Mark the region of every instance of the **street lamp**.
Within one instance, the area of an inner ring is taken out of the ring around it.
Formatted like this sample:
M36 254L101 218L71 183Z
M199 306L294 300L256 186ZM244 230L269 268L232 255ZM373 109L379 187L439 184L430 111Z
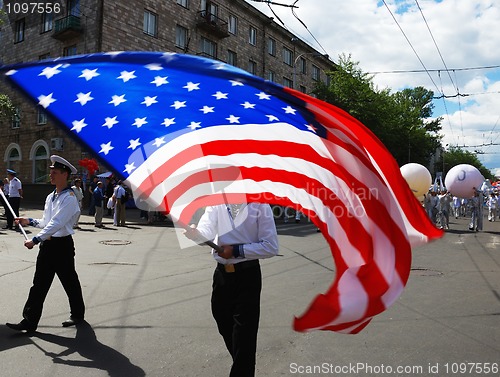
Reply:
M296 75L297 77L296 69L296 65L299 58L306 55L311 55L314 57L324 57L328 59L330 55L326 54L322 54L318 52L306 52L300 54L295 58L293 66L293 75L292 88L295 89L296 89Z

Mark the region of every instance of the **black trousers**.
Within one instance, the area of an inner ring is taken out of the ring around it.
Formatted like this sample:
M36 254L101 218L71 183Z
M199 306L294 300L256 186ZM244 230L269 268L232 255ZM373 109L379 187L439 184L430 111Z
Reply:
M53 238L40 244L40 248L37 260L33 283L23 310L23 317L31 323L37 325L41 317L44 302L53 281L55 275L57 275L69 299L70 311L72 317L80 319L84 319L85 309L81 287L78 276L75 269L75 263L74 259L75 253L73 240L71 236L65 237Z
M19 216L20 201L20 197L9 197L9 199L8 200L12 208L16 215L17 216ZM7 222L7 226L11 229L14 225L14 217L11 212L11 211L7 209L6 212Z
M216 322L220 333L233 360L230 377L250 377L255 375L256 353L260 311L260 297L262 285L262 279L260 266L257 262L250 267L231 273L227 273L220 266L214 271L211 303L213 316Z

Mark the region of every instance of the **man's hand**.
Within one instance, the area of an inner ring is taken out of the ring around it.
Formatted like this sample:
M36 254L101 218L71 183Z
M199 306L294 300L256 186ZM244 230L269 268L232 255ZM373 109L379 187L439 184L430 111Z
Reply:
M231 245L222 245L220 246L223 250L219 252L218 251L218 255L222 258L227 259L229 259L233 257L233 246Z
M201 236L200 232L196 229L196 225L192 224L188 227L189 228L184 229L184 234L187 238L196 242L200 242L201 240Z
M27 226L29 225L29 219L23 218L15 218L15 223L16 225Z
M33 248L35 245L33 241L31 240L27 240L24 242L24 246L29 249L33 249Z

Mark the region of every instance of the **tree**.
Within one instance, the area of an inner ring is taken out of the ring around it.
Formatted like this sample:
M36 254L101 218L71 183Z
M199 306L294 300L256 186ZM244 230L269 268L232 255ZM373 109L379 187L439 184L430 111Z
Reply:
M477 168L485 178L491 180L495 180L495 176L480 162L476 154L465 150L457 146L453 146L443 153L441 163L445 170L444 173L448 171L453 167L460 164L468 164L473 166Z
M6 94L0 93L0 121L3 119L10 119L15 113L15 108L10 99ZM1 8L0 10L0 27L3 23L3 17L5 13Z
M341 108L356 118L371 130L381 140L398 162L401 165L411 162L419 163L425 166L429 165L431 157L436 149L441 144L439 135L441 118L431 121L427 120L432 114L433 106L432 102L433 92L421 87L405 90L391 94L389 89L378 90L373 83L373 77L361 71L357 62L353 62L350 56L340 55L338 65L334 71L328 73L330 80L329 84L319 83L313 92L320 98Z

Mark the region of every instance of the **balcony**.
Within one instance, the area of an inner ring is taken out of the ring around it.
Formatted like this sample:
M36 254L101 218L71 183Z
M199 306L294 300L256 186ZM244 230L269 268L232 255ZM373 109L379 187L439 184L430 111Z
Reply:
M203 11L197 12L197 21L196 26L200 29L204 30L219 38L225 38L229 36L228 27L228 22L221 19L215 15L205 10Z
M81 18L73 15L69 15L69 16L59 19L55 21L54 33L52 37L59 40L67 40L78 36L83 33L83 29L81 25L80 19Z

